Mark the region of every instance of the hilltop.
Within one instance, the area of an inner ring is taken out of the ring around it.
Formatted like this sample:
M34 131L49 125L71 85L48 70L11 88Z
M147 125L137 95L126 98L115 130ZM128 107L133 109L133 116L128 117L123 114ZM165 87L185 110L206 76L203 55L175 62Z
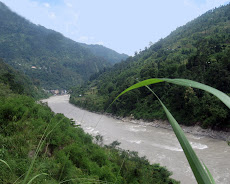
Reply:
M70 39L55 31L51 30L39 25L34 24L10 10L7 6L0 2L0 33L1 31L0 39L0 58L4 59L4 61L13 67L23 72L34 80L40 80L41 86L47 89L55 89L57 88L66 89L73 85L78 85L89 79L91 75L104 69L111 66L115 62L121 61L127 55L121 55L110 49L100 46L89 46L78 43ZM100 49L102 55L91 51L90 47Z

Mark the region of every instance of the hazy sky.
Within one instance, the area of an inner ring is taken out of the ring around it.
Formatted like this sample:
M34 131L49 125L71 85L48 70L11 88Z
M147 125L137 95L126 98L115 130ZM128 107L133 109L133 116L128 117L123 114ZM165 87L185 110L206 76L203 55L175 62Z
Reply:
M166 36L172 31L209 10L229 2L230 0L1 0L14 11L36 24L39 24L62 33L64 35L78 42L81 42L89 44L101 44L115 50L120 53L125 53L131 55L149 45L150 40L153 43Z

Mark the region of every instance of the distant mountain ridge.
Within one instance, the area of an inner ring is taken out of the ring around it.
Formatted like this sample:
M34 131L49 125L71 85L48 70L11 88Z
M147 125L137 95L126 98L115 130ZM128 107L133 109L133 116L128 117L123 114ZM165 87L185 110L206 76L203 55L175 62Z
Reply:
M46 28L42 26L35 25L24 18L11 11L7 6L0 2L0 58L3 58L5 62L22 71L27 75L28 75L34 80L39 80L45 89L68 88L73 85L78 85L88 79L93 74L107 67L110 67L114 60L114 55L110 62L110 57L103 58L103 56L98 56L89 49L74 41L65 37L61 34L55 31ZM106 53L108 49L100 46L101 50ZM119 58L120 54L116 53L116 58Z
M90 50L93 54L97 56L102 57L109 61L113 64L119 63L120 61L125 60L129 57L128 55L124 54L120 54L113 50L105 47L103 45L93 44L89 45L82 43L81 45L86 48L90 49Z

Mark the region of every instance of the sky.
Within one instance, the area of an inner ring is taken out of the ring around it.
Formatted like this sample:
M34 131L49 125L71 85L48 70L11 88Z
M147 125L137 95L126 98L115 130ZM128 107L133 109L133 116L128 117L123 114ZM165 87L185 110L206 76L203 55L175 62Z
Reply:
M34 23L59 32L63 34L63 35L76 41L88 44L101 44L118 52L127 54L131 56L137 51L143 50L146 47L148 47L150 42L154 43L160 39L165 37L178 27L184 25L188 22L201 15L207 11L216 7L229 3L230 0L0 0L7 5L10 9Z

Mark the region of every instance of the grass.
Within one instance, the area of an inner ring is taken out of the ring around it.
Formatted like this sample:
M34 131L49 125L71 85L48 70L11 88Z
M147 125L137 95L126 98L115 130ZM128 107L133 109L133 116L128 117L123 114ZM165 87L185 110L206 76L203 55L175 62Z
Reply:
M210 93L214 95L218 98L229 108L230 108L230 98L224 93L216 89L206 85L191 80L183 79L175 79L159 78L155 78L151 79L145 80L134 85L133 85L122 92L117 96L111 104L112 105L119 97L127 92L144 86L148 88L155 96L158 100L165 112L169 121L178 140L190 165L191 168L196 179L199 184L215 184L215 182L210 172L206 166L206 165L201 163L195 152L192 148L183 131L176 120L156 94L147 86L153 84L154 84L162 82L166 82L170 83L187 87L191 87L201 89Z

